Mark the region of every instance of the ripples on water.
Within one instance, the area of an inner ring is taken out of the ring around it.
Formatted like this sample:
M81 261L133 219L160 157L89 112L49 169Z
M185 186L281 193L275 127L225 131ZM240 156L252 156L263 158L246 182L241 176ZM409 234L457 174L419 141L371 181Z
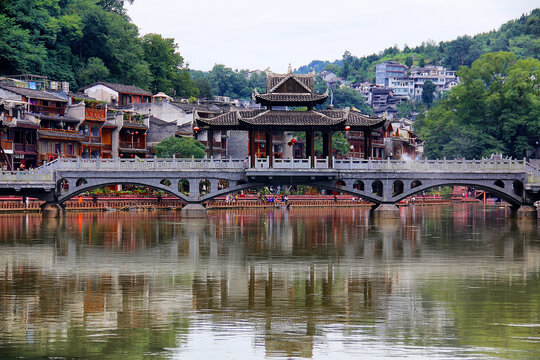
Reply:
M108 213L68 214L64 220L43 220L37 215L0 215L0 358L75 358L112 359L173 358L177 359L324 358L356 359L361 358L499 358L540 359L540 224L535 220L511 220L504 209L484 209L469 204L450 207L402 208L401 219L373 220L365 209L318 209L213 211L207 220L183 219L176 213Z

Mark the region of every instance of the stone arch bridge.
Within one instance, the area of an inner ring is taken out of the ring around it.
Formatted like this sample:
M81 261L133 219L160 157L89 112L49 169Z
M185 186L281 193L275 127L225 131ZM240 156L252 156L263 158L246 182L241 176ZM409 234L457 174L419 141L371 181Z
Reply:
M249 159L115 159L58 159L37 169L26 171L0 173L0 194L11 194L36 197L53 204L60 204L79 194L97 187L119 184L130 184L146 186L175 195L189 204L198 204L236 191L273 185L307 185L352 194L378 204L394 204L407 197L434 187L448 185L462 185L483 189L500 197L517 208L524 205L531 205L540 199L540 171L532 166L525 160L500 159L464 160L447 160L383 161L352 159L315 159L313 168L311 159L274 159L272 168L268 159L258 158L252 168Z

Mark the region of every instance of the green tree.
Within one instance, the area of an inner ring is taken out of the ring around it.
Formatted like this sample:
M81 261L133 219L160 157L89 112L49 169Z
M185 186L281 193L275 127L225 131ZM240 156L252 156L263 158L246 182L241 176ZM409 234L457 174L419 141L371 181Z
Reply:
M348 107L352 108L353 107L364 113L369 113L372 111L366 103L361 93L351 88L347 87L338 87L333 90L333 105L336 107L343 108Z
M213 99L214 97L210 83L207 78L200 78L194 81L199 91L200 96L203 98L209 99Z
M428 105L428 108L432 103L434 99L434 93L436 89L435 85L434 84L431 80L426 80L422 86L422 101Z
M412 55L411 57L410 55L405 58L405 65L410 68L413 64L413 60Z
M103 60L99 58L89 58L86 65L80 72L79 75L79 85L83 86L92 84L98 81L106 81L109 75L109 71L103 62Z
M426 141L425 150L428 157L474 157L489 156L493 153L500 153L519 158L525 156L530 146L540 139L540 61L532 58L516 60L516 56L510 52L487 53L474 62L470 68L462 67L458 74L462 82L450 91L447 96L429 111L424 118L416 124L422 139Z
M162 158L170 158L174 155L181 158L187 158L192 157L199 158L203 158L205 154L205 149L204 145L200 142L192 138L186 137L178 137L172 136L168 138L163 140L156 145L156 153L157 157Z

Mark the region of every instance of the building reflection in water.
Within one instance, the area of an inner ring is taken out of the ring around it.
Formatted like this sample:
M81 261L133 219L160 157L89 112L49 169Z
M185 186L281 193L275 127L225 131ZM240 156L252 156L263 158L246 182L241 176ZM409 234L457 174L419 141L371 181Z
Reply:
M366 209L346 209L334 208L248 211L240 210L211 212L208 219L183 219L176 213L111 213L68 214L65 219L43 219L33 215L0 215L0 350L39 353L57 339L78 342L80 351L103 351L103 347L95 347L96 338L110 347L122 348L127 340L139 343L139 350L167 353L167 349L184 347L191 327L203 318L211 324L250 324L257 347L264 347L267 356L312 357L316 349L326 342L326 335L337 328L343 336L371 338L380 336L391 342L393 336L415 338L418 344L428 343L428 338L448 339L457 325L446 310L415 301L425 301L424 289L418 280L427 277L445 280L470 276L471 269L504 266L510 270L505 276L538 271L538 228L499 216L489 218L467 205L461 207L403 208L401 219L372 219ZM64 350L74 356L82 356L75 350ZM20 345L16 349L7 347L8 343Z

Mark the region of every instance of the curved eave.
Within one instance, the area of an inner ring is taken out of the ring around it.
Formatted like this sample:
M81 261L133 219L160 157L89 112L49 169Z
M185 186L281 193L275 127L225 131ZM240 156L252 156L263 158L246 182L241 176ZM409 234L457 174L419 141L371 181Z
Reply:
M264 106L312 106L324 103L327 99L329 95L313 95L301 97L297 97L296 99L292 96L288 99L272 99L272 95L263 94L259 95L254 93L253 98L255 102Z
M364 118L360 121L353 119L349 118L344 122L344 126L350 126L350 130L355 131L359 131L384 127L385 122L385 118L374 118L368 117L370 118Z

